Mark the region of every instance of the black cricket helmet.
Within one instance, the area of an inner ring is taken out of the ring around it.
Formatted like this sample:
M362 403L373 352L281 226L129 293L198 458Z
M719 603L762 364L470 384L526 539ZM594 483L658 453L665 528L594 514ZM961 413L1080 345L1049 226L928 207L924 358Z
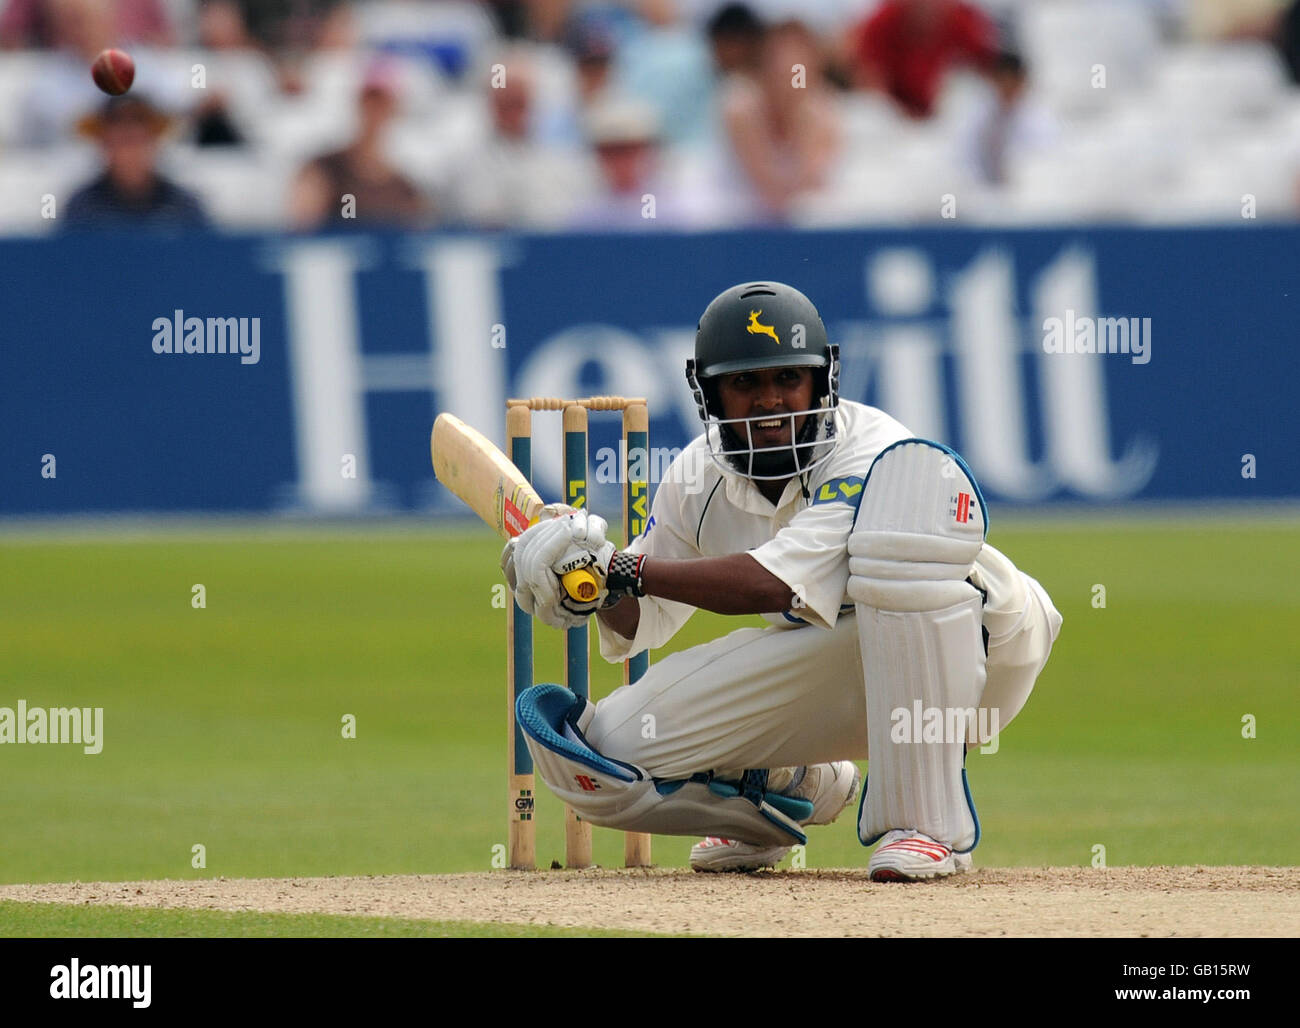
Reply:
M775 282L751 282L733 286L717 296L707 307L698 323L694 358L687 361L686 376L695 398L713 460L754 480L782 480L809 470L829 458L834 448L839 370L838 346L828 342L826 330L817 309L805 295L789 285ZM754 447L749 423L768 419L772 416L726 419L720 404L717 385L719 377L739 372L788 367L808 367L814 372L813 408L779 415L790 419L792 442L772 447ZM799 417L808 416L796 436L794 429Z

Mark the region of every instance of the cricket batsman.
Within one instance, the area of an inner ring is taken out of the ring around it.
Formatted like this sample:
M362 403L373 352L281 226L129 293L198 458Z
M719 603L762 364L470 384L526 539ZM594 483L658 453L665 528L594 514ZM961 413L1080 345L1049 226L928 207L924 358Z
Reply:
M812 824L829 824L861 792L857 830L863 845L878 844L868 866L873 881L914 881L969 870L980 827L965 776L966 747L986 743L1023 708L1060 629L1061 618L1043 588L986 542L987 512L977 482L959 456L939 443L917 438L886 412L838 397L839 357L811 300L787 284L754 281L732 287L710 302L699 321L694 356L685 369L705 430L679 456L659 486L645 532L623 551L605 539L605 521L580 509L540 522L506 544L501 565L522 609L558 629L597 620L601 655L612 663L666 643L697 609L767 618L766 628L747 627L654 663L641 680L593 703L555 685L537 685L520 695L516 711L538 771L553 791L588 822L626 831L707 837L692 849L691 866L700 872L774 867ZM561 574L587 566L603 584L595 601L580 604L559 587ZM870 760L864 784L852 760Z

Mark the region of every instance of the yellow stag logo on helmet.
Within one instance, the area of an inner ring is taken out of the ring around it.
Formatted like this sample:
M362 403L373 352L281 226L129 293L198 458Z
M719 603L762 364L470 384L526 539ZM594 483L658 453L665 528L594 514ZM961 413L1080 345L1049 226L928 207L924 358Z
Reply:
M751 310L749 313L749 322L747 326L747 332L751 334L758 334L769 335L780 346L780 341L773 325L764 325L759 323L758 319L762 314L762 309L758 310Z

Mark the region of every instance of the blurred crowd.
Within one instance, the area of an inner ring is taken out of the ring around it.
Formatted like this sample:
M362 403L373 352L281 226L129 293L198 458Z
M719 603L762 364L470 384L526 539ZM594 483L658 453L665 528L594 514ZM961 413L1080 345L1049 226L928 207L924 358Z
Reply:
M383 225L545 230L702 229L766 225L835 226L890 223L1094 221L1197 222L1295 218L1300 204L1300 0L582 0L0 0L0 232L19 233L117 223L307 229ZM108 99L90 82L90 62L106 46L127 50L136 61L136 83L125 97Z

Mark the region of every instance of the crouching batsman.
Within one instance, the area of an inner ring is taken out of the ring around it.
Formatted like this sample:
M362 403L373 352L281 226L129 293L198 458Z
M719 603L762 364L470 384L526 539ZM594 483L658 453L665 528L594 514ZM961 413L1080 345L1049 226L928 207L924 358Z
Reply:
M828 824L861 792L857 831L863 845L875 845L868 869L874 881L913 881L967 871L981 832L963 767L968 746L985 744L1023 708L1058 633L1062 620L1043 588L985 542L988 515L977 482L960 457L939 443L918 438L881 410L838 398L838 355L813 304L797 290L779 283L746 283L724 291L703 312L686 374L705 428L663 477L644 534L622 551L606 540L604 520L577 510L537 524L507 544L502 565L523 610L560 629L597 617L602 657L612 662L666 643L698 608L733 615L763 614L770 627L747 627L654 663L642 679L593 704L556 685L537 685L520 695L516 711L537 769L551 789L587 821L619 830L707 837L692 849L691 866L700 872L774 867L810 824ZM560 588L558 576L585 565L604 583L597 600L581 605ZM852 761L869 759L865 784Z

